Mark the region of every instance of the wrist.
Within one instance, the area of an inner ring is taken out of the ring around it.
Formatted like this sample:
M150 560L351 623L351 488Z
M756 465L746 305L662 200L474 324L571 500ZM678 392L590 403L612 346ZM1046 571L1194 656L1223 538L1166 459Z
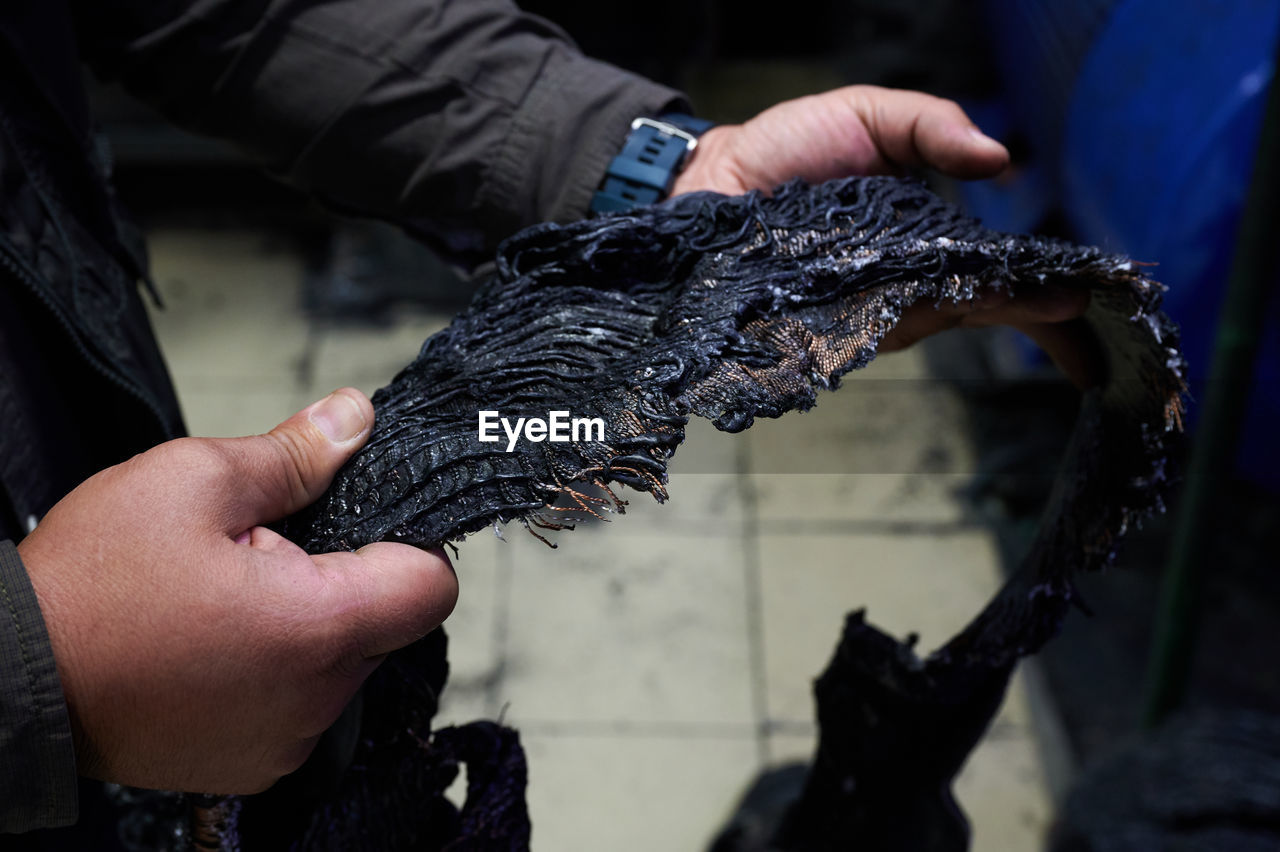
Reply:
M725 194L740 194L750 188L742 174L734 148L739 125L719 125L708 130L699 140L699 144L672 185L670 192L671 196L698 191L713 191Z
M713 127L710 122L680 113L667 113L657 118L639 117L634 120L618 155L613 158L600 185L591 202L591 211L597 213L623 211L662 200L670 195L677 178L699 145L700 137Z

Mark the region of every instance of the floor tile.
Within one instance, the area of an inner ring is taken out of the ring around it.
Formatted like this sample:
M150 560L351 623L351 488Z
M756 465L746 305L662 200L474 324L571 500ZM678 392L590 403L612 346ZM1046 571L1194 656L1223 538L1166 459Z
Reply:
M985 533L974 532L944 535L898 536L773 535L761 537L760 550L765 673L769 719L803 721L812 720L811 683L826 665L838 641L846 612L866 607L868 622L901 639L909 632L920 634L919 652L928 653L965 625L985 604L995 585L996 557L993 543Z
M798 762L808 764L812 761L817 741L817 729L815 724L807 734L793 733L772 733L767 736L767 764L774 767Z
M416 359L424 341L447 325L453 316L435 313L410 312L400 316L388 326L317 324L315 334L315 350L307 371L312 389L322 394L343 386L357 387L369 395L392 380L403 368Z
M631 532L660 530L664 533L677 532L699 535L742 535L745 516L741 476L730 474L677 474L670 475L667 485L668 500L660 504L650 495L626 489L614 489L618 495L627 501L625 516L614 519L618 530Z
M1044 835L1051 820L1051 805L1043 775L1039 767L1035 744L1028 734L1014 736L989 736L973 752L954 785L955 796L970 820L973 832L971 848L985 852L1023 852L1043 848Z
M751 723L752 716L742 551L739 540L656 531L586 530L559 535L560 549L553 552L515 527L508 527L512 564L508 640L502 694L513 720L605 720Z
M1020 665L1014 672L1004 701L994 722L1004 727L1009 726L1014 727L1024 732L1030 732L1033 721L1029 704L1024 666Z
M685 438L668 464L672 475L691 474L734 474L741 471L745 462L745 454L748 448L747 433L731 433L717 429L711 421L693 415L685 428Z
M150 314L177 385L200 389L221 380L234 379L239 387L271 387L280 380L297 381L308 345L308 325L299 308L299 292L303 271L299 254L253 231L173 230L152 233L150 240L153 275L166 306Z
M194 388L180 384L176 387L189 434L202 437L234 437L264 433L314 401L287 382L281 380L276 387L254 387L226 388L219 385Z
M761 419L746 433L750 472L801 474L861 473L896 474L965 473L973 470L973 455L963 427L965 413L957 391L946 383L925 379L868 379L848 382L838 392L820 392L817 405L809 411L791 414L779 420Z
M741 487L750 489L756 505L756 513L763 530L771 532L816 531L821 528L836 529L843 525L855 528L877 523L890 522L909 525L928 524L956 525L965 521L965 506L956 496L972 481L969 473L797 473L751 474L743 479Z
M449 553L459 582L458 603L444 625L449 641L448 655L449 675L434 725L460 724L497 715L491 703L501 675L501 659L498 648L498 626L501 586L508 571L506 547L490 530L483 530L458 544L458 554Z
M563 850L608 850L612 852L702 852L755 770L756 749L751 737L721 738L588 737L527 735L523 737L529 761L529 804L533 829L532 848L544 852Z

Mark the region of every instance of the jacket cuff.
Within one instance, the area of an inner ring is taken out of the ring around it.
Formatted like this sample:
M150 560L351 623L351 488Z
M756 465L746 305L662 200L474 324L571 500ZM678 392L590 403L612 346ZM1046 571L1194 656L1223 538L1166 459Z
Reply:
M692 112L685 95L608 64L593 60L566 48L551 52L539 76L518 105L504 143L492 163L482 202L483 207L516 210L525 223L546 220L565 222L584 218L609 164L622 148L634 117L675 111Z
M18 832L69 825L76 821L78 809L76 765L69 715L44 621L33 589L14 543L0 540L0 738L0 832Z

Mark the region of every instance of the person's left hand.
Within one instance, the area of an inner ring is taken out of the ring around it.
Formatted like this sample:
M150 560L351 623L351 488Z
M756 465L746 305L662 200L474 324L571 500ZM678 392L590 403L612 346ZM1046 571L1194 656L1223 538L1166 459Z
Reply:
M1009 163L1009 153L1000 143L982 134L956 103L923 93L870 86L852 86L780 103L740 125L719 125L703 134L689 162L672 187L672 195L704 190L737 195L754 189L766 192L795 176L813 182L855 175L896 173L908 167L928 167L956 178L981 178L997 176ZM1086 388L1098 378L1093 356L1077 320L1089 305L1087 291L1039 288L1033 293L993 294L971 302L936 309L932 303L916 303L880 344L880 351L899 350L922 338L950 328L1001 324L1015 327L1032 337L1076 385Z
M850 86L777 104L741 125L717 125L703 134L691 159L672 187L672 195L701 190L738 194L753 189L769 190L795 176L813 182L854 175L895 173L905 167L929 167L956 178L989 178L1001 172L1009 163L1009 152L998 142L982 134L956 103L924 93L869 86Z

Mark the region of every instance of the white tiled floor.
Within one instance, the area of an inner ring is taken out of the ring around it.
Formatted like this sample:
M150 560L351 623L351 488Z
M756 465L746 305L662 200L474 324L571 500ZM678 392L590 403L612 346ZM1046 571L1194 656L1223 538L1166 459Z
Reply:
M959 428L960 404L944 385L924 379L919 356L909 352L882 359L811 412L760 424L743 435L729 436L697 423L674 460L668 505L634 493L626 515L560 535L555 552L514 526L503 542L484 532L465 543L456 562L462 597L449 622L452 672L440 719L445 722L500 716L520 728L528 752L535 849L699 850L759 767L808 755L815 737L809 688L833 649L845 611L867 606L870 621L897 634L919 632L922 650L939 642L979 609L998 581L993 545L984 529L967 523L955 495L972 462ZM234 435L263 431L336 387L351 383L369 393L386 382L448 318L410 316L385 329L336 328L310 324L297 309L300 261L283 246L246 232L164 231L151 235L157 280L169 306L155 318L194 435ZM975 850L1034 850L1048 819L1049 804L1020 681L1016 681L1005 708L959 780L956 794L974 822Z

